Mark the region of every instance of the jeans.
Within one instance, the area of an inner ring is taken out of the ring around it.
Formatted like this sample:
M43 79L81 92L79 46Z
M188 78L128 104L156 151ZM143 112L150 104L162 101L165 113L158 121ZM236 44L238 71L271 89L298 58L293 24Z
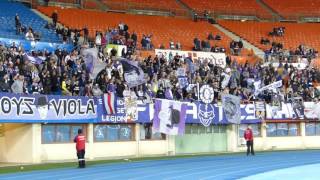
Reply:
M85 168L85 157L84 159L85 154L85 150L79 150L81 151L77 151L77 155L79 164L79 168Z
M253 156L254 154L253 141L254 140L250 141L247 141L246 146L247 144L247 156L251 153Z

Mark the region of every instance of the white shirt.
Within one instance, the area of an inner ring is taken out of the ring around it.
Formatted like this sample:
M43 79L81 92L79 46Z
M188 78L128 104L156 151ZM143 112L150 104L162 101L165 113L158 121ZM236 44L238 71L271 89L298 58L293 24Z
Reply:
M27 40L29 40L34 41L34 37L32 33L33 32L27 32L25 36Z
M97 35L95 41L96 45L99 45L100 47L101 43L101 36L99 35Z

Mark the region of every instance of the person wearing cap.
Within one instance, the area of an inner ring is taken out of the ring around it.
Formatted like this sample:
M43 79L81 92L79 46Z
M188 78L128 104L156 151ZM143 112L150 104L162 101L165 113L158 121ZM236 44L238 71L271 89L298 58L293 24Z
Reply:
M86 139L83 133L82 129L78 129L78 134L74 139L75 144L76 142L76 148L78 160L79 166L77 167L81 168L85 168L85 145Z
M250 124L245 131L244 133L244 137L246 141L247 149L247 157L251 152L251 155L255 155L254 151L253 138L253 134Z

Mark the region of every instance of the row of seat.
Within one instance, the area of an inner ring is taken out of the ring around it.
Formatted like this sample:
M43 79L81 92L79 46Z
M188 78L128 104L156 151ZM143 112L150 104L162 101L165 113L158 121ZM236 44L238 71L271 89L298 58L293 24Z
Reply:
M59 17L59 21L63 24L71 28L83 29L87 25L91 37L94 37L96 31L104 31L110 27L116 27L121 22L128 24L130 32L136 31L139 40L141 39L143 34L152 34L152 40L155 47L159 47L159 45L163 43L167 48L171 39L175 42L180 42L183 49L191 50L193 46L193 40L196 36L200 39L205 39L211 31L215 35L219 34L223 37L221 41L212 41L210 45L215 45L227 47L229 46L230 39L217 29L208 23L206 22L194 22L189 19L176 18L156 16L148 16L114 13L110 13L76 9L63 9L55 7L38 7L38 10L48 16L50 16L55 9L58 11Z
M243 15L256 16L263 19L267 19L272 17L273 16L269 13L256 2L256 0L200 0L202 1L196 0L181 0L185 3L190 7L196 10L197 12L202 13L206 10L209 11L214 14L233 15Z
M209 11L215 15L220 14L218 15L224 14L223 15L227 14L238 15L246 15L257 16L264 19L271 18L273 16L269 13L258 4L257 4L255 0L227 0L229 1L221 0L200 0L202 1L194 0L182 0L183 4L184 3L194 10L199 13L203 13L205 10ZM104 0L104 3L111 9L123 10L134 9L149 9L154 10L169 11L177 13L175 14L180 14L184 11L181 5L180 5L174 0L164 0L160 1L148 0Z
M320 16L320 1L318 0L262 0L267 4L274 10L284 17L288 19L297 19L297 17L315 17Z
M145 10L164 11L168 12L172 12L179 16L184 16L188 14L186 9L182 8L175 0L163 0L159 1L149 0L105 0L103 1L108 7L109 8L115 10L128 10L132 9Z
M272 42L282 43L286 49L291 49L295 50L301 43L305 45L310 46L320 51L320 38L319 34L320 30L320 24L312 23L282 23L260 22L250 22L228 21L224 21L222 20L218 22L221 25L245 39L261 49L265 50L270 48L270 45L261 45L260 41L262 37L267 38ZM274 37L268 36L268 33L272 31L274 27L281 27L281 26L285 27L285 33L283 37Z
M215 15L243 15L256 16L262 19L268 19L272 18L272 14L271 14L259 4L254 0L200 0L180 0L194 10L199 13L203 13L205 10L209 11ZM315 17L320 16L320 1L318 0L272 0L263 0L263 2L285 18L290 19L296 19L299 17ZM102 0L110 9L115 10L128 10L132 9L147 10L168 11L173 12L177 15L187 15L188 13L186 9L180 4L175 0L163 0L159 1L149 0ZM97 5L93 1L87 0L84 3L84 7L90 9L97 9ZM74 3L76 4L80 2L79 0L54 0L55 2Z

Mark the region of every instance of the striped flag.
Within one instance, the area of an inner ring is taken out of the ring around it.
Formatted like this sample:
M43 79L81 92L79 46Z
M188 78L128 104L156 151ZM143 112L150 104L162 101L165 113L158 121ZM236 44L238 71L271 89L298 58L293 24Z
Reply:
M115 114L116 114L116 97L115 93L111 92L109 93L105 93L103 96L103 100L105 108L106 111L108 115Z

